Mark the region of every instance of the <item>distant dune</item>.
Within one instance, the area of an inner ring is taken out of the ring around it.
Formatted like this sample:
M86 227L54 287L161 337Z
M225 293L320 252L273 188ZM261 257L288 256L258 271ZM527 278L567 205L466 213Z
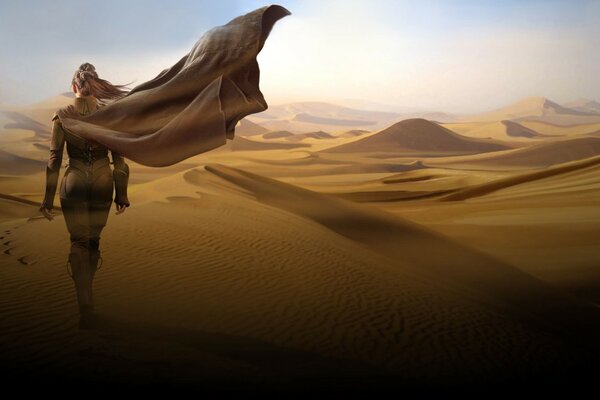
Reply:
M235 128L235 132L236 136L245 136L243 137L256 136L261 135L268 132L269 130L244 118L244 119L240 120L239 124Z
M296 134L299 133L308 133L323 130L330 132L340 133L347 131L350 126L358 130L362 129L371 131L382 129L394 121L386 121L378 122L374 125L370 124L366 125L351 125L346 124L340 125L331 125L331 120L326 123L320 123L318 119L309 119L305 121L301 121L291 117L288 119L264 120L264 122L257 118L249 118L254 122L271 131L288 131Z
M43 100L30 105L30 108L37 109L48 109L59 108L63 107L72 103L75 96L74 92L68 91L70 92L64 92L52 97Z
M264 119L281 119L292 118L297 115L305 113L317 117L329 118L343 120L356 120L373 121L392 120L399 117L400 113L365 110L356 109L325 102L295 102L285 104L273 105L263 112L253 115L254 117Z
M341 134L340 137L353 137L360 136L364 134L371 132L367 130L350 130Z
M476 153L506 150L509 146L484 140L465 137L435 123L424 119L408 119L397 123L383 130L352 142L323 150L325 152L391 152L414 151L437 152L470 153Z
M462 121L480 121L521 120L525 119L534 120L538 120L562 125L600 122L600 114L593 113L586 111L581 111L564 107L544 97L529 97L510 105L493 111L472 115L464 116L459 119Z
M571 109L587 113L593 113L600 114L600 102L594 100L584 99L580 99L575 101L567 103L562 106L564 106Z
M471 157L461 157L454 160L432 160L431 162L437 164L438 162L449 163L487 165L531 167L547 167L556 164L579 160L598 155L600 155L600 137L581 137L571 139L555 140L551 142L542 142L525 147L493 154L484 154Z
M283 138L291 136L295 135L294 134L288 131L273 131L265 133L261 136L265 139L272 139Z
M253 150L257 151L262 150L285 149L289 149L307 147L307 148L311 146L308 144L296 143L298 144L286 143L271 143L260 142L248 139L241 137L237 137L233 140L227 140L226 144L211 151L224 151L228 150L233 151L248 151Z
M520 137L533 138L543 136L539 134L539 133L516 122L508 120L504 120L500 122L506 127L506 132L507 136L514 137Z
M458 117L456 115L442 112L428 112L420 115L418 115L418 117L429 120L439 123L453 122L453 121L457 120Z
M370 129L380 129L399 119L402 114L391 112L364 110L352 108L324 102L295 102L286 104L272 105L263 112L251 115L247 118L270 130L285 130L295 133L305 133L325 129L329 131L344 131L351 127Z
M507 120L500 121L480 122L463 122L442 124L447 128L455 132L465 136L479 138L490 138L510 142L515 142L532 143L532 141L540 141L546 138L557 137L571 137L592 134L600 129L600 123L570 125L568 126L552 124L547 122L532 120L521 120L518 122Z
M560 125L553 124L546 122L538 121L524 120L519 123L524 126L532 129L539 133L554 136L577 136L600 133L600 122L588 124Z
M287 137L288 142L289 141L302 141L302 140L310 138L315 139L332 139L336 137L324 131L319 131L317 132L312 132L297 134L292 135Z
M33 104L24 106L13 106L3 107L3 111L10 111L15 112L26 118L30 121L34 121L39 124L47 126L51 125L51 119L54 113L59 109L73 103L74 93L66 92L55 96L54 96Z
M35 135L35 139L50 139L50 124L51 118L48 118L48 122L46 125L35 120L21 112L15 111L0 111L8 119L12 121L12 122L6 124L1 128L8 129L19 129L32 131Z
M306 113L299 113L294 116L293 120L295 121L306 122L325 125L346 126L362 126L375 125L377 121L361 120L343 119L335 118L331 118L316 116Z

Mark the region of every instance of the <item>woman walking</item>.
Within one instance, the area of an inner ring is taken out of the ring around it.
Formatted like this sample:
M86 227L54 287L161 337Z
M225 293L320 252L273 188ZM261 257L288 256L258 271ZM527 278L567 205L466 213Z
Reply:
M82 319L88 322L93 310L92 282L100 255L99 249L100 233L106 223L111 204L113 191L118 215L128 207L127 192L129 169L123 157L145 166L160 167L172 165L191 157L217 148L234 139L236 124L245 116L266 110L268 105L259 87L260 72L257 57L276 22L291 13L280 5L267 5L233 19L226 24L212 28L202 35L190 51L170 67L165 69L154 78L126 91L124 85L114 85L98 77L93 64L83 63L73 76L72 89L76 96L72 105L58 110L55 114L47 173L46 196L40 209L46 218L53 219L52 208L65 141L70 162L60 187L60 199L67 227L71 235L71 251L69 258ZM111 172L107 155L111 151L114 168ZM115 101L98 108L105 99Z
M75 286L79 308L81 325L86 325L90 322L94 307L93 303L92 284L95 272L101 264L100 245L100 234L106 223L113 200L113 189L117 215L123 213L130 204L127 197L127 189L129 174L129 167L120 154L110 150L114 168L110 169L109 151L106 147L76 135L63 127L57 113L52 119L53 123L49 158L46 170L46 185L45 196L39 211L48 219L53 220L53 205L65 143L69 159L67 168L60 185L60 200L62 211L70 237L71 244L68 263ZM89 63L83 63L75 73L72 80L72 89L75 94L74 103L70 106L71 112L75 111L82 116L92 113L105 104L103 100L114 100L123 97L127 92L124 85L114 85L98 76L93 65Z

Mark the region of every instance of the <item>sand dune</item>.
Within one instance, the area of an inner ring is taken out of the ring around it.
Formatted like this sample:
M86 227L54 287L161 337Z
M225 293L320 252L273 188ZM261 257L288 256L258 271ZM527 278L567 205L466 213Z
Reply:
M301 121L290 119L267 120L263 122L255 119L253 120L258 123L263 127L271 131L288 131L297 134L307 133L322 130L327 130L328 132L341 133L348 130L348 125L338 125L322 124L316 121L315 122ZM381 124L374 126L358 126L358 128L371 130L383 127L387 124Z
M433 165L450 164L507 166L514 167L548 167L556 164L583 159L595 156L600 154L600 138L592 137L581 137L579 138L567 139L544 142L522 148L490 154L483 154L474 156L440 159L429 161Z
M261 136L265 139L274 139L283 138L291 136L295 135L294 134L288 131L273 131L265 133Z
M245 118L243 118L238 124L235 128L235 132L236 136L246 137L262 135L268 132L268 129L261 126L252 122Z
M0 166L3 175L26 175L45 170L44 168L45 162L31 159L12 154L0 149Z
M560 165L553 166L544 170L512 176L490 182L461 189L441 198L442 201L448 201L465 200L474 197L482 196L495 191L516 185L540 179L598 165L600 162L600 155L587 159L570 162Z
M15 196L0 193L0 221L8 221L22 218L26 218L32 215L33 209L39 207L39 203L35 201L30 200ZM1 177L0 182L2 182Z
M400 152L407 151L461 153L477 153L504 150L510 147L499 143L466 137L455 133L450 130L430 121L423 119L409 119L397 123L383 130L349 143L325 149L324 152L391 152L395 151Z
M317 165L340 165L347 164L347 162L331 159L318 152L313 152L303 151L302 155L294 157L289 156L283 159L272 159L250 158L253 163L267 164L273 166L293 166L295 167Z
M336 137L324 131L318 131L316 132L312 132L296 134L287 137L287 140L295 142L296 141L301 141L305 139L332 139Z
M292 120L295 121L305 122L322 125L347 126L366 126L375 125L378 121L362 120L345 119L337 118L331 118L319 116L312 115L308 113L299 113L294 116Z
M401 114L390 112L386 112L357 109L324 102L295 102L285 104L273 105L263 112L253 115L253 119L282 119L293 118L299 114L308 114L317 117L337 119L343 122L350 120L361 120L369 123L373 121L389 121L398 118Z
M525 382L539 389L538 380L595 380L596 370L583 368L596 360L600 350L600 275L598 271L600 137L594 137L594 125L560 126L538 121L505 119L441 125L421 119L400 121L397 113L369 113L319 102L270 108L261 118L240 121L234 141L169 168L149 168L130 162L129 209L118 217L112 210L101 240L104 262L95 283L99 319L96 330L78 331L74 291L66 269L70 238L57 200L55 221L42 219L37 208L43 194L49 123L44 115L69 97L59 96L35 106L5 109L16 114L2 114L2 138L0 189L0 244L3 258L0 273L0 347L2 375L9 381L28 375L43 387L78 383L92 387L115 381L142 385L151 381L177 388L195 381L218 387L280 387L284 389L338 385L372 390L390 385L417 385ZM258 125L256 120L306 128L304 133L328 131L331 137L293 144ZM394 115L382 132L290 120L302 113L330 120L381 120Z
M262 159L254 157L248 157L245 159L252 162L252 171L259 173L263 173L271 177L293 177L291 178L328 176L333 177L341 181L342 176L357 174L384 174L416 170L427 168L419 161L405 163L391 162L370 162L366 163L355 160L341 160L331 159L326 156L329 154L321 154L318 152L311 152L310 155L280 160L268 159Z
M292 149L297 148L310 147L310 144L296 143L285 143L263 142L259 142L254 140L246 139L242 137L237 137L233 140L227 140L226 144L214 150L215 152L226 151L258 151L262 150L285 149Z
M445 378L441 381L473 383L531 374L531 369L545 373L560 373L586 358L586 337L595 344L598 310L551 287L509 265L407 220L220 164L211 164L176 174L168 185L183 190L170 192L160 189L167 202L143 201L153 197L151 183L131 193L133 207L120 217L111 216L102 240L104 264L95 284L101 317L98 330L83 336L73 329L75 308L70 281L64 269L68 240L62 220L50 222L36 218L3 224L5 246L11 249L0 272L4 284L0 288L4 360L11 360L16 369L91 374L101 379L120 377L140 381L152 373L177 384L194 379L229 379L231 383L258 382L274 384L292 376L306 383L326 372L334 381L343 377L346 384L373 375L408 382ZM153 357L169 360L166 364L146 364ZM262 359L266 351L276 370Z
M523 124L508 120L484 122L469 122L449 123L443 124L443 126L461 135L475 138L499 140L519 147L523 144L527 144L533 140L537 141L552 136L550 135L542 134L529 127L523 125Z
M32 131L35 135L35 139L49 139L50 135L50 129L49 127L51 118L48 118L48 123L44 124L36 121L20 112L14 111L0 111L2 113L9 119L13 121L13 122L4 125L3 129L16 129L27 130Z
M43 100L38 102L34 103L27 107L27 109L57 109L69 104L71 104L76 95L73 92L69 91L68 92L64 92L52 97Z
M455 121L458 117L453 114L441 112L425 112L427 113L422 113L412 116L412 118L421 118L433 121L437 123L444 123L451 122Z
M600 123L568 125L557 125L545 122L524 120L520 123L526 127L533 129L538 132L549 135L562 136L576 136L581 135L596 134L600 133Z
M66 92L61 94L30 105L18 106L11 106L3 107L3 111L18 114L19 118L24 120L28 124L32 123L39 124L46 126L51 124L51 119L54 113L59 109L73 103L74 94L70 92ZM18 120L14 122L21 123Z
M563 167L573 166L574 170L552 171L552 175L521 183L509 185L481 196L468 198L462 201L444 201L430 200L378 203L378 207L427 226L506 261L555 286L596 304L600 304L600 272L597 267L600 261L597 249L600 244L600 210L597 206L597 200L600 194L600 164L584 166L594 162L595 158L567 163ZM431 190L442 187L438 182L426 181L400 184L412 190L426 188ZM497 181L503 177L483 176L481 183ZM463 185L477 187L477 181ZM523 173L513 172L509 174L518 177ZM477 167L478 174L483 174L481 167ZM475 171L464 171L465 175Z
M367 130L349 130L340 135L342 137L351 137L360 136L364 134L371 132Z
M342 132L348 130L349 126L370 130L383 128L399 118L401 114L393 112L387 112L355 109L325 102L296 102L269 106L268 110L248 117L248 119L270 130L285 130L295 133L304 133L325 130L331 132Z
M304 167L300 164L296 165L292 164L281 164L274 169L277 164L268 161L252 166L252 170L257 173L268 174L270 177L277 178L283 181L290 180L296 182L302 178L311 178L310 181L323 189L324 184L318 183L324 180L328 183L324 185L334 185L334 181L339 181L343 187L344 177L354 177L359 180L363 179L372 174L380 176L398 172L404 172L422 168L410 164L376 163L363 164L357 163L349 164L324 162L320 164L318 162L314 165L310 164ZM312 186L309 182L308 187Z
M600 103L594 100L584 99L580 99L575 101L564 104L565 107L579 111L587 113L593 113L600 114Z
M422 169L427 167L418 162L413 163L402 164L396 163L378 163L360 164L342 165L335 167L325 168L321 168L319 175L333 175L356 174L385 173L392 173L410 171ZM307 174L302 174L302 176L310 176Z
M518 123L512 121L506 120L500 121L506 128L506 135L512 137L519 137L534 138L538 137L543 136L537 132Z
M253 193L257 200L315 221L331 229L341 235L387 255L403 254L403 260L423 272L438 274L458 285L468 287L467 292L494 298L491 302L504 309L507 303L512 306L519 305L513 311L537 315L568 330L600 329L600 322L589 327L585 314L600 316L600 311L590 305L565 298L563 293L556 291L516 269L453 242L449 239L408 221L390 218L388 214L361 208L352 203L344 202L241 170L218 165L207 164L205 169ZM422 253L416 254L413 246L422 239L432 251L426 258ZM563 315L552 311L562 311L566 307L573 307L573 314ZM534 296L542 296L544 304L530 302ZM456 253L457 257L447 258L450 253ZM443 254L444 261L435 259ZM452 259L462 260L456 264ZM396 235L404 240L395 240Z
M492 121L511 120L515 121L524 120L538 120L562 125L577 124L600 122L600 115L595 113L580 111L562 106L550 100L543 97L528 97L508 106L492 111L484 113L464 116L459 119L462 121Z
M382 190L375 190L371 189L366 191L355 190L344 192L340 192L332 193L333 196L355 202L364 203L398 202L400 201L416 200L432 198L436 198L441 196L450 194L456 192L456 189L417 190L394 190L390 189Z

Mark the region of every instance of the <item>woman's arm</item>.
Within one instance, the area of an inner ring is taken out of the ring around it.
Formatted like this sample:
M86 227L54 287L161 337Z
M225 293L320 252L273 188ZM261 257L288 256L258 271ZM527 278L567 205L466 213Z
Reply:
M45 209L53 209L55 195L61 166L63 157L63 153L65 141L64 132L57 115L55 114L53 118L52 132L50 144L50 154L46 169L46 185L45 196L40 208L40 210Z
M127 191L129 176L129 167L124 158L119 154L113 151L111 151L112 158L114 167L113 170L113 175L115 186L115 195L114 202L118 205L128 207L131 206L127 197Z

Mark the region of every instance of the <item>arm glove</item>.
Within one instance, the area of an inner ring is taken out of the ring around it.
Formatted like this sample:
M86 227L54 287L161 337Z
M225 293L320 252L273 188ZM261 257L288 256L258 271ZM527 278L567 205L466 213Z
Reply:
M127 191L129 175L129 167L121 155L112 151L111 151L114 167L113 171L113 175L115 186L115 195L114 202L121 205L124 204L129 208L130 204L127 197Z

